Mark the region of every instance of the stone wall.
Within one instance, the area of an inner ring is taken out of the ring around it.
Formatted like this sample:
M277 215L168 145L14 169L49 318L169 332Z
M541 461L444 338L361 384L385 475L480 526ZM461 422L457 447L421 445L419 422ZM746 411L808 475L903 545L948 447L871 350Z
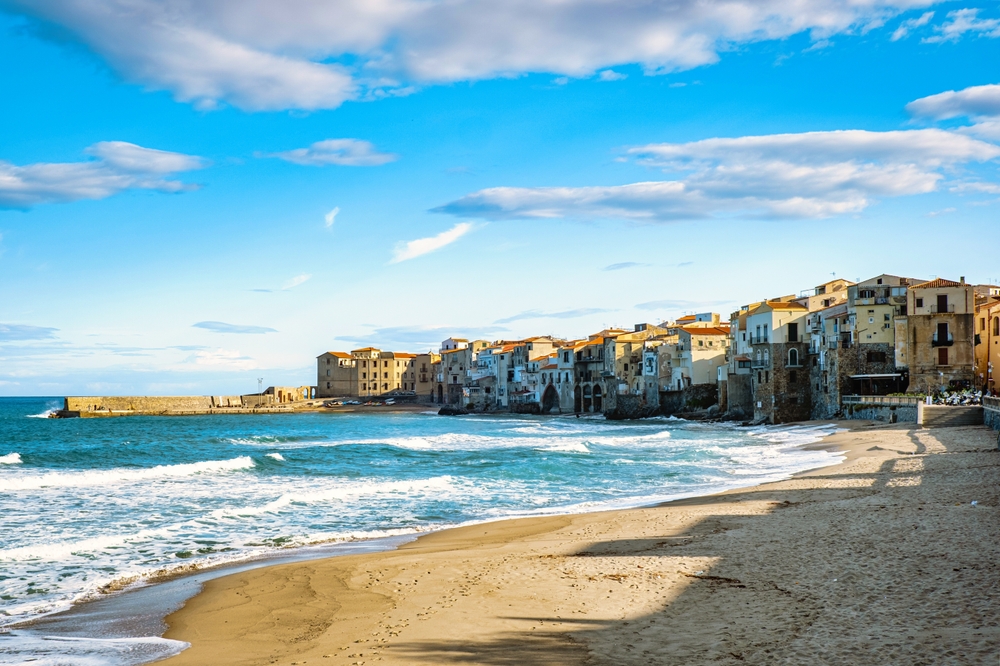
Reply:
M667 416L686 411L707 408L718 403L718 388L716 384L698 384L676 391L660 391L660 414Z
M213 398L209 396L176 396L172 397L128 396L93 396L91 397L66 397L64 403L64 411L77 412L137 412L155 414L183 411L191 411L195 412L206 411L213 407Z
M748 419L752 417L754 408L751 374L729 374L727 381L727 400L726 413L728 417L736 419Z
M1000 430L1000 406L995 407L991 405L984 405L984 424L995 430Z
M661 414L660 405L655 404L651 405L646 402L644 396L631 394L617 395L614 408L605 412L605 417L610 420L620 420L646 418Z
M849 404L844 406L843 413L843 418L850 420L861 420L880 421L889 423L893 422L906 423L917 423L917 406L882 405L866 404Z
M980 406L927 405L919 402L918 407L917 423L924 427L953 427L971 425L982 425L984 421L984 409Z

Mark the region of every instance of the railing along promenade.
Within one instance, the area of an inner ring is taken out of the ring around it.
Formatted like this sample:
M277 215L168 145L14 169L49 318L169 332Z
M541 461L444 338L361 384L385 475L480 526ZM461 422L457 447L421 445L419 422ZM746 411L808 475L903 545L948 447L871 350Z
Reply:
M842 404L863 404L878 405L901 406L907 406L914 407L918 404L923 401L923 398L914 396L874 396L852 395L844 395L841 400Z

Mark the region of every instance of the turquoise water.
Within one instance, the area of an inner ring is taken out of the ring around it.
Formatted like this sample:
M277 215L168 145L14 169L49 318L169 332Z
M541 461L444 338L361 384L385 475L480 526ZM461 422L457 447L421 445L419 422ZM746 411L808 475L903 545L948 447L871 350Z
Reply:
M430 413L251 415L55 420L43 416L59 402L48 399L0 398L0 627L68 608L71 604L183 570L270 556L304 545L424 532L443 527L514 516L575 512L643 504L783 478L796 471L832 463L835 454L792 448L831 433L833 427L747 428L664 419L612 423L599 418L500 416L439 417Z

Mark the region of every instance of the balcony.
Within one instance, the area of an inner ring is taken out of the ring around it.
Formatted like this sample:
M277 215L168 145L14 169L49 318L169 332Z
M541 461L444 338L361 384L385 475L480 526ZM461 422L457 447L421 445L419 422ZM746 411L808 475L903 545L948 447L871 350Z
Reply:
M945 339L941 337L935 333L932 337L932 342L931 340L932 347L946 347L953 346L954 342L954 338L953 334L949 333Z
M755 336L751 334L749 337L750 344L765 344L769 343L769 339L767 335Z
M955 304L949 304L944 306L931 305L929 309L931 314L954 313L955 311Z
M770 359L764 359L762 360L753 360L751 363L751 369L759 369L770 368Z

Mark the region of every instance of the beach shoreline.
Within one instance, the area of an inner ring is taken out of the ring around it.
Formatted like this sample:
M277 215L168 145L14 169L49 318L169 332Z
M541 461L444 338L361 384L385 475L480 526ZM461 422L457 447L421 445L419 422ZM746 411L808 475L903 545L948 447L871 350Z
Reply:
M844 663L845 638L834 636L832 624L844 623L831 599L842 588L875 604L870 587L892 589L895 601L884 595L878 616L855 628L866 633L860 649L920 660L940 648L938 663L972 663L990 654L998 634L985 619L997 600L996 585L977 584L973 592L949 578L964 579L972 564L980 568L997 545L987 529L970 529L995 516L998 466L988 429L974 427L933 430L850 422L851 429L809 446L845 451L844 461L776 482L642 508L567 515L512 519L432 532L392 551L265 567L213 580L168 619L167 638L189 642L192 647L167 661L171 663L292 664L316 660L323 664L504 663L554 664L599 663L773 663L782 653L788 658L824 648L828 663ZM957 613L935 598L910 643L897 640L901 622L917 621L899 602L899 589L923 579L908 570L933 555L966 565L940 572L941 596L962 588ZM841 551L898 548L930 518L939 529L932 544L913 544L913 555L889 559L877 551L858 569ZM979 497L978 506L932 501L948 491ZM760 543L756 533L800 537L805 530L820 544L794 537L784 549L779 538ZM915 528L905 520L879 521L887 506L894 512L914 512ZM951 555L945 547L957 529L965 538L965 551ZM926 625L954 614L946 638ZM759 616L790 630L790 638L751 619ZM813 521L837 528L838 536L815 532ZM748 598L749 613L728 596ZM774 576L775 566L788 568L786 575ZM758 550L768 551L778 563L767 561Z

